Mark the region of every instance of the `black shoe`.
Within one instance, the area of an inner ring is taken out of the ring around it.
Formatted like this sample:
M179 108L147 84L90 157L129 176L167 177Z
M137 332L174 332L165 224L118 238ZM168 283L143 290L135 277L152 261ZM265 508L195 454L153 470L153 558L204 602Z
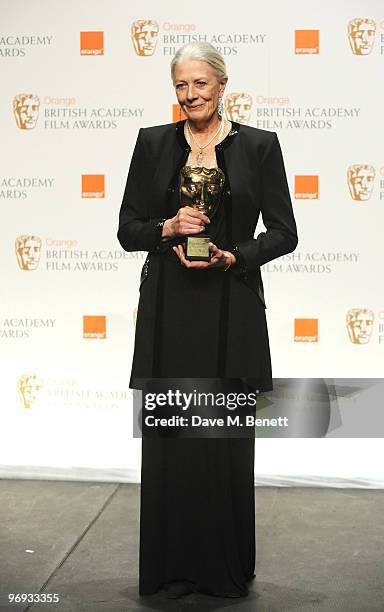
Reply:
M196 588L194 583L187 581L175 581L166 586L167 594L167 598L176 599L188 594L192 592L196 592Z

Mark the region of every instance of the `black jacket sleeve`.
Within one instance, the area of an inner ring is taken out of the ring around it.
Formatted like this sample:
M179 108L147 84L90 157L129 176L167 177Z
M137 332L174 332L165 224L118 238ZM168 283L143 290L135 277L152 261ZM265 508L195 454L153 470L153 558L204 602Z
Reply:
M119 225L117 235L118 240L123 249L127 251L150 251L156 249L161 242L162 226L163 219L150 219L149 214L149 206L147 188L148 182L149 162L145 147L143 129L140 128L131 161L122 202L119 215Z
M261 163L262 195L261 206L262 219L267 231L259 233L257 237L238 243L233 251L240 261L239 266L235 266L241 273L258 269L262 265L280 256L293 251L298 243L297 229L290 196L281 149L277 134L273 132L273 136L264 153Z

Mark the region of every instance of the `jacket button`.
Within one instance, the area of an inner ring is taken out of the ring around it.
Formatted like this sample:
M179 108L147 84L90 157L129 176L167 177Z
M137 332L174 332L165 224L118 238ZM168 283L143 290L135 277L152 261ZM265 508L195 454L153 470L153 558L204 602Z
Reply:
M229 188L226 193L227 193L228 196L231 195L231 191Z
M174 193L172 192L174 192L174 188L170 187L168 187L167 191L170 192Z

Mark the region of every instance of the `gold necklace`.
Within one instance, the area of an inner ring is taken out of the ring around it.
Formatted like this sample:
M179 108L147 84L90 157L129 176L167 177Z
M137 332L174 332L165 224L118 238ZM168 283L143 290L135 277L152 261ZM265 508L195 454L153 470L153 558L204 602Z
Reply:
M199 149L199 152L196 157L197 166L201 166L203 161L204 155L204 149L215 139L217 135L221 132L221 138L224 132L225 121L224 117L222 117L219 128L212 138L209 141L209 142L202 146L197 143L194 137L190 128L188 119L186 123L187 130L192 140L196 145Z

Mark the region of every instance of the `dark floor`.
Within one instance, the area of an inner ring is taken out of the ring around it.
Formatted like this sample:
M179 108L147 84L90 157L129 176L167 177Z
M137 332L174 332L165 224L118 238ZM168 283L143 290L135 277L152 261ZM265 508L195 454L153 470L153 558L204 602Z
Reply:
M179 600L167 600L164 591L149 597L138 597L138 569L139 485L6 479L0 482L0 610L30 610L37 612L56 610L71 612L175 611L194 610L201 612L221 610L242 611L344 611L353 612L384 611L384 543L383 516L384 491L380 490L349 489L256 487L257 525L257 575L248 597L235 600L192 594ZM60 603L8 604L8 593L47 593L59 594Z

